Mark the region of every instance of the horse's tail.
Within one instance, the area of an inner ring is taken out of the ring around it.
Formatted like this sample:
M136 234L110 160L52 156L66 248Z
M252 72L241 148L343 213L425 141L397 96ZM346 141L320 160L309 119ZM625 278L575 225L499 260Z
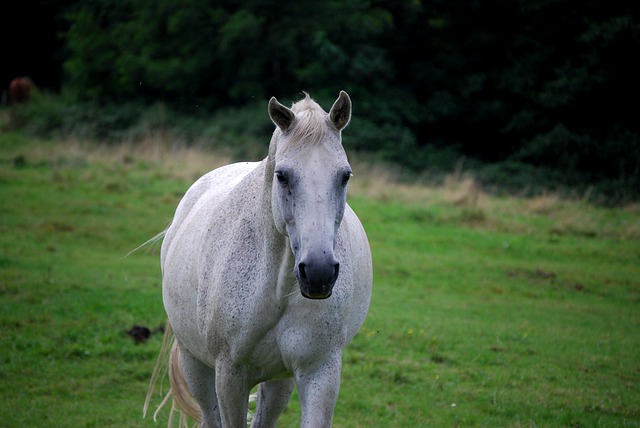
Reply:
M142 248L155 243L163 239L170 225L171 224L168 225L166 229L156 235L140 245L134 249L128 252L126 256L128 257L129 256Z
M154 413L153 418L156 422L157 416L161 409L171 400L172 404L169 417L168 427L172 426L175 413L179 412L179 427L188 427L187 417L191 417L198 422L201 420L201 414L199 406L195 401L190 392L180 365L180 350L169 323L167 322L159 356L155 365L143 409L143 416L146 417L149 405L159 379L165 376L168 372L171 386Z
M169 368L169 375L171 386L171 392L173 396L173 400L172 411L177 410L181 412L181 424L186 421L185 414L199 422L201 419L201 411L199 406L191 394L185 379L180 363L180 349L175 339L170 353Z

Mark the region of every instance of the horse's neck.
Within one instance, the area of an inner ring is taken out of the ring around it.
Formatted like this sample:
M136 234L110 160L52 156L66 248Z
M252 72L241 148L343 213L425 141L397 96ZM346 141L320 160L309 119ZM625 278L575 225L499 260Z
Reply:
M254 188L256 201L252 208L256 210L255 215L262 219L260 226L264 235L267 240L271 239L276 243L284 242L285 238L279 233L275 225L272 209L272 183L275 167L269 156L259 164L254 173L250 179L252 181L245 184Z

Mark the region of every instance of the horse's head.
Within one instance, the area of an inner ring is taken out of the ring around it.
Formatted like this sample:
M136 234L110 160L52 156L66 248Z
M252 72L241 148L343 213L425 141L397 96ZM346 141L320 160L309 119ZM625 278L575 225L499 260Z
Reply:
M346 202L346 188L352 172L341 142L341 131L349 122L351 114L351 101L346 92L342 91L328 114L308 96L288 109L273 98L269 101L269 114L276 126L269 153L274 169L272 188L272 208L275 224L279 232L289 237L291 248L295 257L295 273L303 296L314 299L323 299L331 296L333 287L338 277L340 264L334 253L338 228L343 218Z

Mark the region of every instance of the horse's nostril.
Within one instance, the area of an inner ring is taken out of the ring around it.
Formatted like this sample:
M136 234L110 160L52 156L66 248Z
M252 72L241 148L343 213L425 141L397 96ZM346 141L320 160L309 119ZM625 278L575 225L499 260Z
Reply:
M340 264L339 263L335 263L334 266L334 273L333 282L334 284L337 280L339 273Z
M299 267L298 271L299 273L299 277L301 281L307 283L309 282L306 272L306 267L305 263L300 263L298 267Z

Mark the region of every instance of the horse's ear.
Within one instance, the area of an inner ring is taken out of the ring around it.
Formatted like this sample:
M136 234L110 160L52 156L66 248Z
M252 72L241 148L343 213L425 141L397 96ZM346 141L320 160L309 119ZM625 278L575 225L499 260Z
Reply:
M274 124L280 128L282 132L286 132L290 128L293 123L295 119L295 115L292 110L279 103L275 97L272 97L268 104L268 110L270 117Z
M345 91L341 91L338 98L333 105L329 113L330 120L337 129L341 130L347 126L350 120L351 116L351 101L349 95Z

